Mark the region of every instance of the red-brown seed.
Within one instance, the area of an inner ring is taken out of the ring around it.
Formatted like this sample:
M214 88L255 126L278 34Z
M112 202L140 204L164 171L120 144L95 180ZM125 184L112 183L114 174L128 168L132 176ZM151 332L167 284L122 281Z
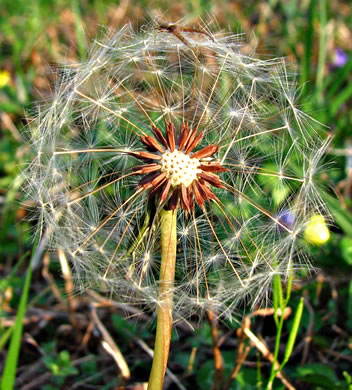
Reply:
M179 146L179 150L182 150L188 138L189 134L189 129L187 125L183 123L182 122L180 129L180 135Z
M140 151L138 152L128 152L128 154L140 159L147 160L160 160L161 158L161 156L148 152Z
M197 189L202 197L205 199L206 197L205 191L203 190L202 186L197 179L196 181L195 179L194 183L197 188Z
M176 209L178 205L179 195L179 190L180 189L176 188L173 193L167 205L167 208L170 210L174 210Z
M188 143L189 147L188 145L186 149L186 154L190 153L194 148L198 146L198 145L204 137L205 133L204 131L203 131L199 133L192 142L193 143Z
M160 198L160 204L161 204L166 200L169 193L169 192L171 185L171 181L168 179L166 179L166 180L163 187Z
M217 198L216 196L211 190L208 186L207 182L206 182L202 179L201 178L198 182L205 194L207 200L217 200Z
M150 173L145 176L140 180L139 185L140 186L144 188L145 185L150 183L153 179L160 175L160 172L154 172Z
M151 136L141 136L140 138L142 143L143 143L147 146L152 148L153 149L162 153L164 153L164 148L160 145L156 139Z
M201 170L209 172L214 172L216 173L228 171L228 168L223 167L220 163L221 162L211 162L207 163L203 162L198 168ZM194 156L193 154L192 159Z
M187 194L188 202L190 210L192 210L194 207L193 197L192 186L189 186L187 189Z
M169 147L171 152L174 152L175 148L175 129L172 123L170 122L166 124L166 133Z
M167 142L160 129L158 128L154 125L152 125L152 131L155 136L160 143L166 148L168 148L168 146Z
M211 156L218 151L219 148L218 145L214 144L213 145L209 145L201 149L193 154L191 158L197 158L199 159L209 157Z
M186 212L190 210L190 205L188 199L187 193L187 189L183 183L181 186L181 205L184 211L186 211Z
M163 182L167 175L167 172L162 172L164 173L159 174L159 176L153 179L150 184L151 187L155 187L160 184L159 183Z
M208 182L212 185L219 188L222 188L223 186L219 177L209 172L206 172L202 171L204 172L198 173L199 177L203 178L204 180Z
M161 168L161 165L154 163L150 164L142 165L136 167L133 169L136 175L137 174L145 174L157 171L158 170Z
M201 194L198 189L197 185L194 183L196 183L195 180L192 184L193 191L195 199L198 205L203 209L204 209L204 205L205 199Z
M167 183L168 179L164 179L162 180L151 188L149 194L149 196L150 198L156 196L160 195L160 194L163 189L165 184Z
M191 143L193 143L194 140L197 134L198 129L197 128L193 130L191 128L190 130L186 140L183 146L184 149L186 150ZM180 149L181 151L181 148Z
M139 186L140 186L144 189L148 189L154 187L158 184L163 180L164 180L167 174L167 172L162 172L164 173L155 172L157 173L151 173L146 176L139 182Z

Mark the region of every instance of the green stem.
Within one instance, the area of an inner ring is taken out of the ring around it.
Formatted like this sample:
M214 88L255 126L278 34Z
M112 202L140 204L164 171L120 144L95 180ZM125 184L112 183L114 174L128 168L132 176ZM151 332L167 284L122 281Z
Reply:
M162 390L169 353L172 329L173 297L174 277L175 273L176 251L177 238L176 227L177 210L162 210L160 214L161 220L161 261L160 276L159 299L159 306L157 312L157 326L153 362L148 385L148 390Z
M282 291L281 280L282 279L278 278L279 290L280 295L281 293L281 298L279 299L280 303L281 316L279 321L276 324L277 329L275 345L274 354L274 359L272 363L270 377L267 385L266 390L272 389L273 382L279 371L280 373L282 366L278 371L276 368L276 364L277 366L280 344L281 340L281 336L284 322L284 313L289 301L291 294L293 274L291 270L288 280L286 290L286 296L284 300L282 300ZM278 292L278 290L275 291Z

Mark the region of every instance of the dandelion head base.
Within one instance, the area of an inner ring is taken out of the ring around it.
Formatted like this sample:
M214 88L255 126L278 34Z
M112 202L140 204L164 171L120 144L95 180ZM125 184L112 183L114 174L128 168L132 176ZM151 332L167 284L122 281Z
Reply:
M180 185L184 185L187 189L197 177L198 169L197 169L200 164L198 159L193 159L189 157L190 156L183 153L183 152L176 149L174 152L167 151L162 155L161 164L161 172L167 172L166 178L171 181L171 186L174 187Z
M146 151L128 152L132 155L145 161L146 165L138 166L135 170L135 174L148 174L140 180L139 185L143 190L150 190L149 195L159 197L161 205L168 200L167 209L177 209L179 202L184 211L189 212L194 208L194 200L203 209L206 201L217 199L210 186L220 188L224 187L219 176L214 173L228 171L218 161L212 157L218 150L218 145L210 144L198 150L194 151L203 139L204 132L189 128L186 124L182 124L178 137L172 122L167 122L165 136L159 128L153 126L153 136L141 135L140 139L146 148Z

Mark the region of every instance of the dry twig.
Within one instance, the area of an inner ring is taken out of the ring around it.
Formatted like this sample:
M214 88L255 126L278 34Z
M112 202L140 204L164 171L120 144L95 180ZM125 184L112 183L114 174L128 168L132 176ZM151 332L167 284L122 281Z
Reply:
M97 314L96 309L94 305L92 305L92 311L91 309L92 318L100 331L104 340L102 341L102 345L107 352L113 357L117 365L121 372L122 376L125 380L130 380L130 371L128 366L120 350L116 344L108 331L100 320Z
M213 383L212 390L220 390L223 388L224 370L224 363L219 346L219 332L217 320L213 313L210 309L208 312L208 317L209 323L211 327L211 331L213 347L214 362L215 370L214 379Z
M250 329L251 322L251 318L255 316L272 316L275 312L275 308L267 308L258 310L246 316L243 321L241 327L238 331L238 335L240 339L237 356L234 369L233 369L229 378L226 384L225 390L229 388L233 380L237 375L249 352L250 348L248 345L244 350L244 342L246 337L250 340L251 344L256 347L258 351L260 351L264 358L273 363L274 361L274 357L267 346L264 340L260 340ZM282 382L289 390L296 390L288 381L281 372L278 372L277 376ZM285 319L291 314L292 310L291 308L287 307L282 314L280 309L276 312L279 316L283 315ZM275 369L279 369L280 363L277 361L275 365Z

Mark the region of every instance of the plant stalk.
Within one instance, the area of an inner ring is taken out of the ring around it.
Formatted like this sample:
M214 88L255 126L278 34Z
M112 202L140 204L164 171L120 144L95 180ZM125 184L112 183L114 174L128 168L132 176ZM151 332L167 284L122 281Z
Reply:
M176 251L177 240L176 227L177 210L162 210L160 214L161 220L161 258L159 294L159 304L157 312L157 325L153 361L148 386L148 390L162 390L169 353L172 330L173 296L174 279L175 273Z

